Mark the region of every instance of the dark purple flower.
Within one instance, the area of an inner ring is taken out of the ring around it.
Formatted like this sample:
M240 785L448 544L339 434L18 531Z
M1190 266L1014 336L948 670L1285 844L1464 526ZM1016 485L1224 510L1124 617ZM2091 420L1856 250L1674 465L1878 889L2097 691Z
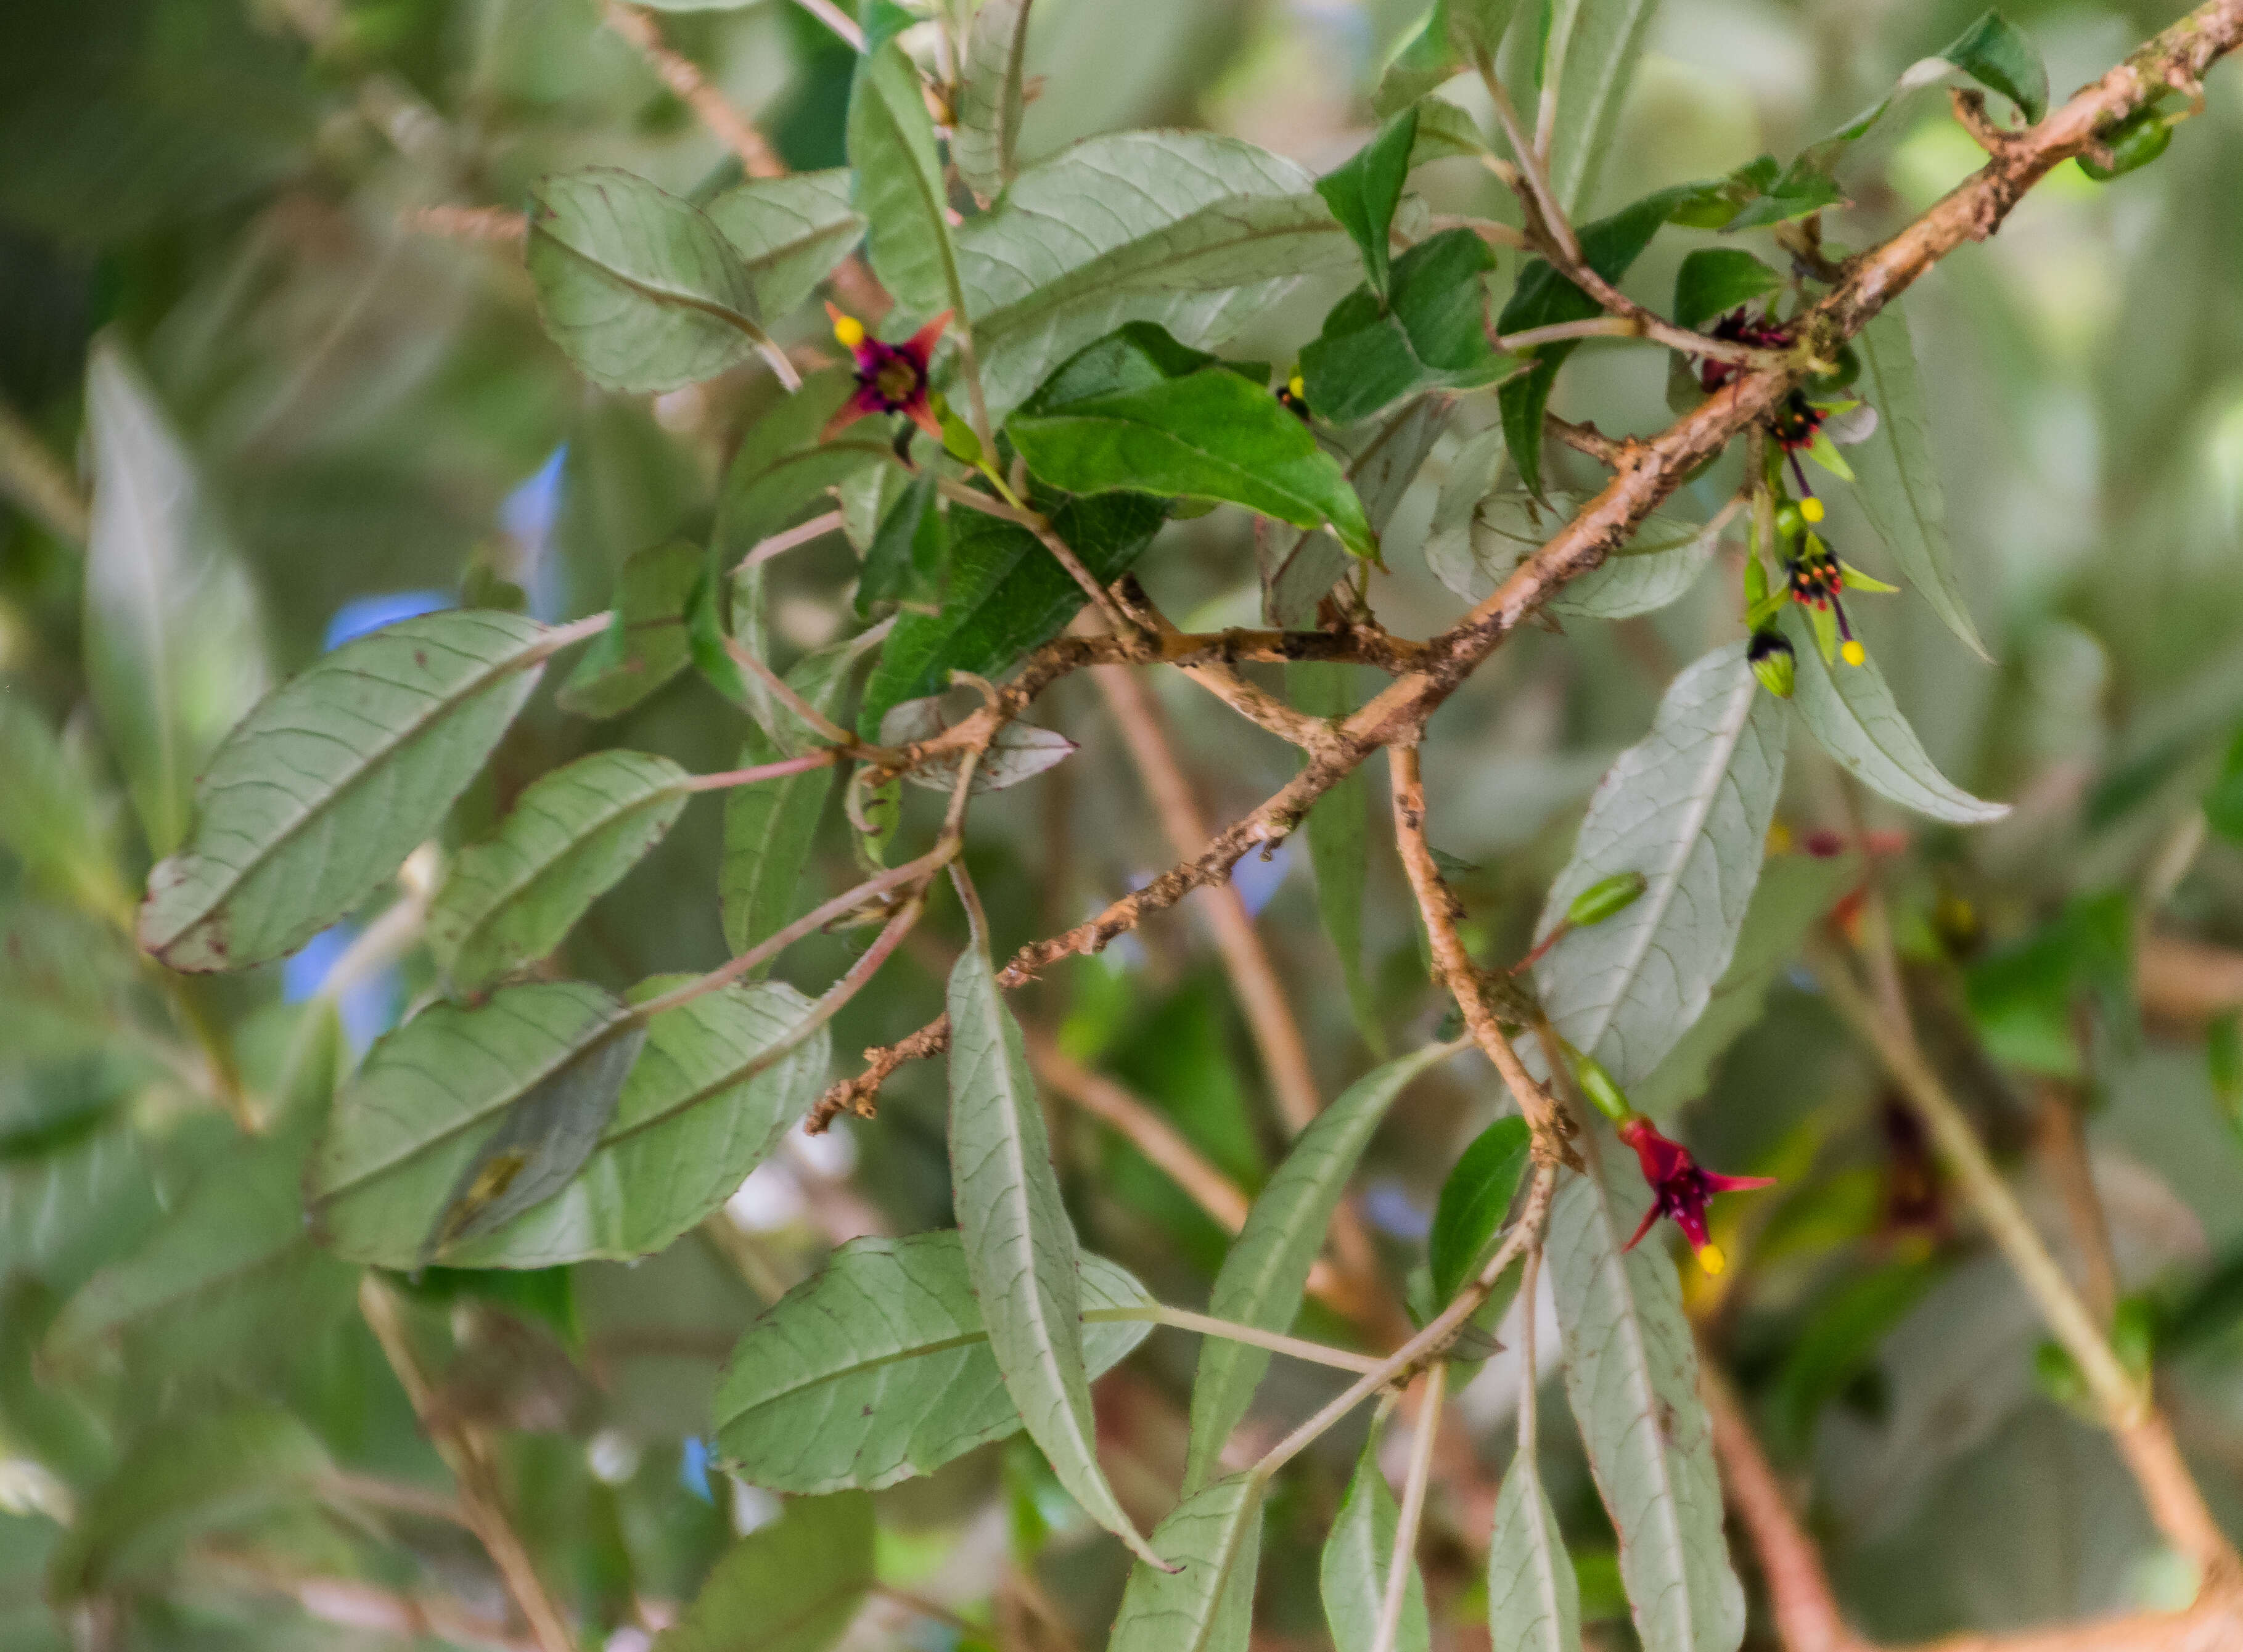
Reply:
M1698 1165L1687 1148L1663 1136L1648 1119L1639 1116L1620 1126L1619 1135L1637 1154L1644 1178L1655 1193L1654 1202L1625 1249L1633 1249L1662 1215L1674 1220L1693 1248L1701 1268L1708 1274L1720 1273L1727 1264L1722 1252L1709 1241L1706 1221L1707 1206L1714 1194L1771 1186L1776 1179L1761 1177L1732 1177L1708 1172Z
M939 443L943 440L941 424L930 398L929 366L934 348L954 313L946 310L904 342L894 346L871 337L862 323L827 304L836 339L852 352L858 387L821 432L821 440L827 440L858 420L868 415L902 413Z

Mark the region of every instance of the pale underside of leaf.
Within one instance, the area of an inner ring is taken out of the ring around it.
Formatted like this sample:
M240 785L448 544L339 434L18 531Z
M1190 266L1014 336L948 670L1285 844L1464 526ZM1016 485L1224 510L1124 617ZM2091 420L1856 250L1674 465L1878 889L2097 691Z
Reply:
M1549 182L1562 207L1578 221L1589 205L1604 160L1618 129L1625 102L1658 2L1651 0L1562 0L1552 30L1566 30L1563 45L1553 41L1559 97L1548 167Z
M789 1502L778 1521L751 1532L719 1559L697 1597L679 1622L654 1643L658 1652L823 1652L845 1631L866 1595L874 1586L877 1531L872 1500L860 1494Z
M1155 1530L1153 1547L1178 1569L1170 1572L1140 1561L1133 1566L1107 1652L1247 1652L1262 1527L1263 1484L1249 1473L1217 1481L1187 1497Z
M802 302L864 234L864 221L852 205L852 178L848 168L833 168L783 178L752 179L719 195L704 210L738 252L761 314L777 320Z
M1336 1652L1371 1652L1392 1562L1399 1510L1377 1461L1378 1434L1375 1431L1360 1460L1324 1546L1320 1566L1321 1594ZM1431 1643L1422 1574L1411 1556L1395 1652L1424 1652ZM1496 1645L1510 1652L1510 1643L1499 1638Z
M1708 654L1677 676L1662 702L1650 735L1616 759L1593 796L1571 860L1553 883L1537 933L1547 935L1586 887L1614 874L1640 871L1647 881L1644 896L1618 915L1559 940L1536 968L1539 996L1559 1031L1576 1047L1598 1058L1623 1087L1647 1076L1699 1015L1729 961L1758 873L1781 781L1788 724L1782 702L1759 689L1737 642Z
M436 614L401 622L334 651L266 699L234 729L213 757L198 789L199 821L188 844L153 870L139 922L140 945L175 970L241 969L286 951L360 903L437 827L535 685L546 632L532 621L497 612Z
M971 1448L1018 1431L1020 1418L1000 1380L968 1277L960 1235L945 1231L902 1238L853 1239L835 1253L824 1271L790 1293L751 1325L731 1358L714 1404L718 1446L736 1471L752 1483L786 1492L819 1493L853 1486L874 1489L933 1471ZM1093 1255L1082 1257L1081 1299L1086 1310L1141 1307L1150 1302L1142 1286L1123 1270ZM1086 1369L1094 1378L1119 1362L1151 1329L1146 1321L1100 1322L1084 1326Z
M1429 570L1449 588L1474 603L1485 599L1586 502L1587 497L1552 489L1547 505L1539 505L1521 493L1492 493L1460 512L1457 496L1445 488L1425 553ZM1654 612L1681 598L1701 574L1717 547L1719 536L1697 525L1655 514L1598 568L1572 581L1547 606L1553 614L1620 620ZM1492 469L1501 453L1500 431L1483 432L1452 469L1459 481L1470 465Z
M985 206L1000 192L1014 173L1024 104L1023 64L1030 0L987 0L974 17L967 48L951 153L962 178Z
M1393 1100L1413 1078L1452 1052L1449 1046L1429 1045L1374 1069L1334 1099L1302 1133L1254 1205L1213 1284L1209 1312L1216 1317L1270 1331L1290 1330L1300 1307L1308 1277L1349 1178ZM1209 1481L1230 1433L1245 1416L1270 1357L1266 1351L1224 1339L1204 1341L1193 1390L1190 1436L1184 1481L1187 1492Z
M1497 1499L1488 1561L1489 1620L1492 1644L1509 1652L1582 1652L1578 1579L1539 1476L1539 1465L1524 1451L1515 1455Z
M906 314L925 319L947 307L964 312L959 264L950 232L942 171L918 72L899 45L889 41L864 58L858 70L848 114L848 151L856 177L856 205L867 221L867 244L875 272Z
M1782 617L1796 659L1796 682L1792 702L1804 725L1831 757L1872 789L1896 803L1930 818L1957 824L1982 824L2004 817L2010 806L1979 799L1957 787L1939 771L1900 709L1874 657L1859 665L1832 666L1823 660L1803 616L1788 608Z
M949 1057L950 1138L954 1205L960 1214L967 1264L1000 1370L1029 1432L1068 1491L1092 1517L1148 1560L1155 1557L1115 1498L1097 1459L1080 1314L1079 1249L1052 1163L1041 1107L1030 1075L1020 1031L1003 1004L987 955L976 946L960 957L947 992L953 1039Z
M1697 1359L1673 1262L1654 1240L1622 1251L1650 1197L1630 1154L1600 1125L1592 1125L1598 1138L1591 1173L1567 1178L1553 1208L1546 1252L1565 1346L1567 1394L1603 1501L1619 1537L1621 1570L1644 1652L1735 1652L1744 1628L1744 1597L1728 1560L1709 1422L1696 1391Z

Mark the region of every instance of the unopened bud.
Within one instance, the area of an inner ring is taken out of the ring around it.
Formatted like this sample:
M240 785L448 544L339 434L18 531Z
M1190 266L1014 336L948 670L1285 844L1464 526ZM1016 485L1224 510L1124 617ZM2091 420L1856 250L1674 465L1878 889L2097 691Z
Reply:
M1615 1125L1623 1125L1636 1116L1622 1089L1604 1067L1591 1056L1578 1053L1573 1061L1575 1078L1586 1097Z
M1748 645L1748 660L1753 673L1763 687L1779 698L1791 698L1795 684L1796 668L1795 654L1789 641L1779 632L1770 628L1755 632Z
M1573 929L1595 925L1614 916L1635 902L1647 889L1647 879L1642 872L1632 870L1609 876L1584 889L1573 900L1567 910L1566 923Z

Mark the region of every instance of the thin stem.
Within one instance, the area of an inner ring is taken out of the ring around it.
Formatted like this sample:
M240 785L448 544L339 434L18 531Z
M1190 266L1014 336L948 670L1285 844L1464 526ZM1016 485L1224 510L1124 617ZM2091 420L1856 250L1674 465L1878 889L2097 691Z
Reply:
M1488 53L1483 50L1476 53L1475 67L1490 94L1507 141L1512 150L1525 204L1570 273L1583 264L1580 249L1569 219L1556 198L1536 146L1526 139L1518 114Z
M725 648L737 665L749 671L775 696L809 727L847 753L855 754L868 750L854 732L842 727L813 706L751 650L732 637L724 638Z
M84 548L90 531L90 503L71 473L13 406L0 400L0 493L45 526L62 542L74 548Z
M736 154L750 178L772 178L787 175L788 167L762 134L735 110L718 90L709 84L697 65L667 46L655 21L644 11L616 0L604 0L603 17L607 26L638 49L668 89L690 107L704 125Z
M734 572L758 566L798 547L812 542L844 527L844 514L837 509L813 517L795 527L761 541L742 558Z
M1538 1310L1536 1295L1542 1255L1539 1246L1527 1250L1518 1299L1522 1322L1517 1452L1531 1465L1535 1462L1538 1447L1539 1404L1539 1370L1537 1351Z
M693 792L728 789L785 777L833 765L845 755L836 748L821 748L806 754L761 765L692 776L687 781L684 789Z
M1529 1244L1539 1247L1555 1187L1558 1166L1539 1164L1521 1218L1473 1281L1426 1326L1267 1452L1250 1472L1264 1482L1367 1398L1440 1355L1466 1321L1483 1305L1510 1262Z
M824 24L855 50L860 53L865 50L865 37L859 24L831 0L796 0L802 9Z
M1085 1323L1117 1322L1148 1322L1263 1348L1308 1362L1361 1373L1375 1370L1381 1362L1376 1358L1166 1305L1155 1304L1148 1306L1083 1310L1081 1317Z
M1072 1060L1047 1032L1023 1024L1028 1057L1039 1079L1063 1098L1112 1128L1179 1186L1216 1223L1234 1236L1242 1230L1251 1205L1247 1195L1195 1148L1164 1117L1120 1084Z
M1111 594L1082 564L1071 547L1054 533L1046 517L1022 504L1008 503L946 476L938 480L937 487L944 497L1027 529L1040 540L1090 599L1111 629L1120 635L1130 635L1136 628L1115 601Z
M1509 225L1483 218L1452 214L1434 213L1428 219L1429 229L1436 232L1457 228L1469 229L1491 245L1507 249L1529 250L1532 245L1522 232Z
M1517 333L1496 335L1493 341L1498 349L1514 353L1546 344L1598 337L1642 337L1646 330L1640 319L1631 317L1609 315L1522 330Z
M543 661L576 643L599 635L613 623L611 613L603 611L562 625L549 628L525 658L524 665Z
M1414 1561L1414 1553L1426 1497L1434 1447L1438 1434L1447 1369L1445 1362L1436 1361L1428 1371L1411 1454L1380 1613L1371 1645L1371 1652L1394 1652Z

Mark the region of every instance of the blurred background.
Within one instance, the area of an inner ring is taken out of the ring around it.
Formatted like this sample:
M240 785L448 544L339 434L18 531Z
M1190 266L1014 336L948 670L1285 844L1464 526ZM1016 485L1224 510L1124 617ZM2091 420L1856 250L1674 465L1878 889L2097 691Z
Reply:
M543 172L604 164L704 198L739 166L590 0L10 0L0 51L0 677L114 799L79 644L88 361L98 347L122 373L194 533L246 581L197 616L219 704L232 672L275 681L361 630L511 583L548 620L597 611L625 557L707 531L723 463L778 388L761 366L656 400L590 388L539 328L515 246L461 213L516 210ZM2223 766L2243 705L2243 95L2231 69L2158 165L2105 187L2067 165L2027 198L1994 240L1941 264L1908 298L1965 588L1996 661L1971 658L1912 594L1853 606L1932 755L1957 782L2016 812L1968 835L1884 816L1904 950L2002 1063L1971 1090L2034 1200L2033 1121L2043 1085L2084 1101L2125 1278L2185 1444L2231 1531L2243 1530L2243 1156L2206 1020L2242 995L2243 849L2221 831ZM2179 1602L2187 1568L2160 1547L2105 1437L2072 1410L2026 1301L1928 1173L1921 1144L1797 970L1681 1118L1701 1156L1779 1192L1728 1215L1743 1265L1697 1302L1770 1447L1808 1490L1849 1615L1883 1638ZM132 1249L224 1152L232 1128L119 1028L165 1018L112 932L26 885L0 853L0 1649L69 1643L41 1601L73 1467L241 1394L286 1409L353 1470L409 1485L443 1474L347 1295L272 1335L171 1362L128 1347L76 1368L33 1358L57 1305ZM691 1238L636 1269L430 1277L420 1310L445 1320L461 1414L494 1423L555 1592L617 1652L691 1596L713 1555L775 1501L711 1469L706 1437L715 1376L740 1326L830 1247L866 1231L910 1233L950 1222L939 1064L907 1068L888 1086L879 1118L797 1139L727 1209L736 1244ZM1677 668L1738 633L1725 576L1652 620L1576 621L1507 646L1432 722L1425 767L1475 933L1492 958L1520 951L1594 782ZM1023 157L1143 125L1202 126L1253 140L1320 172L1368 136L1371 92L1413 0L1036 0ZM1665 0L1593 208L1784 156L1881 97L1908 64L1954 37L1976 0ZM1200 917L1188 906L1020 997L1026 1021L1163 1113L1228 1178L1251 1192L1283 1151L1270 1088ZM1014 1441L880 1496L882 1581L985 1622L1009 1566L1052 1620L1020 1644L1096 1646L1124 1577L1030 1449ZM1002 947L1057 930L1175 858L1096 689L1063 682L1038 710L1083 750L1037 782L977 806L973 865ZM663 36L802 169L838 166L853 53L810 9L779 0L663 12ZM1201 1300L1223 1231L1148 1160L1078 1109L1055 1113L1061 1165L1090 1247L1133 1267L1166 1299ZM567 972L618 987L725 957L712 884L721 827L713 806L692 810L570 941ZM738 713L690 674L616 723L562 717L549 686L455 824L455 842L483 832L529 779L596 745L651 750L708 771L736 761ZM1362 1216L1398 1281L1455 1153L1494 1115L1500 1095L1483 1066L1457 1062L1418 1083L1371 1151ZM1459 1403L1475 1426L1445 1463L1426 1565L1444 1645L1485 1645L1475 1589L1495 1477L1509 1450L1516 1359L1492 1360ZM1304 847L1240 869L1329 1096L1371 1064L1318 922ZM1917 94L1856 150L1829 240L1860 247L1897 228L1981 158L1936 92ZM164 1574L114 1645L354 1644L286 1592L197 1573ZM1165 1507L1195 1347L1165 1332L1101 1387L1110 1473L1134 1508ZM1272 1508L1258 1621L1269 1647L1323 1644L1312 1576L1360 1429L1332 1437ZM1257 623L1262 604L1249 522L1229 510L1169 528L1140 566L1182 628ZM1294 755L1179 679L1154 682L1212 821L1249 809L1290 775ZM253 1077L358 929L351 924L281 966L203 986L192 1004ZM338 1520L273 1538L306 1570L473 1591L465 1537L408 1522L385 1544ZM1431 1036L1432 997L1401 878L1375 829L1365 954L1383 1035L1397 1048ZM939 1010L961 932L953 904L836 1024L840 1072ZM2010 3L2061 97L2179 14L2173 4ZM1608 1529L1556 1407L1545 1451L1596 1646L1631 1646ZM1668 420L1660 352L1593 343L1576 356L1555 405L1611 433ZM833 536L772 564L774 630L790 658L852 626L856 558ZM1382 617L1423 636L1461 610L1425 567L1422 539L1453 437L1437 452L1387 537ZM2044 1038L2047 998L2066 997L2083 927L2117 910L2116 974L2083 1067ZM338 999L361 1050L430 984L425 959L348 983ZM1288 361L1340 292L1304 285L1229 353ZM1792 842L1849 823L1828 766L1801 757L1781 814ZM1418 178L1435 212L1505 217L1503 196L1470 161ZM963 1631L907 1608L868 1612L860 1642L949 1651ZM1670 232L1641 261L1629 291L1663 304L1676 262L1708 237ZM814 991L845 966L848 943L817 937L781 972ZM1841 553L1890 573L1838 488L1829 531ZM1330 1385L1280 1369L1263 1414L1295 1417ZM774 329L805 353L832 349L808 305ZM112 811L127 883L145 870L128 809ZM851 876L839 831L817 876Z

